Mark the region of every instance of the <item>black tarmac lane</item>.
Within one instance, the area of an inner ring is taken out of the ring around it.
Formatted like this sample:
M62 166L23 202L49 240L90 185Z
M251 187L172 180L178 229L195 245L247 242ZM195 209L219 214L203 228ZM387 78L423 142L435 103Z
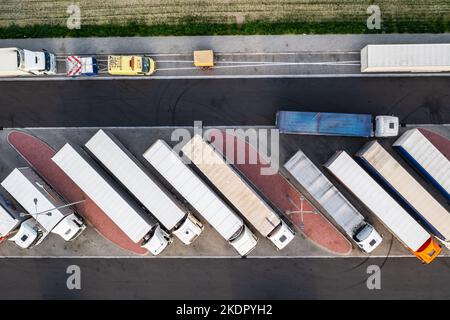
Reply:
M403 123L419 124L428 123L450 123L450 77L421 77L369 78L358 77L352 78L262 79L172 80L99 80L77 81L0 81L0 125L4 127L65 127L108 126L158 126L193 125L193 120L203 120L204 125L274 125L276 111L280 109L292 110L364 113L398 115Z

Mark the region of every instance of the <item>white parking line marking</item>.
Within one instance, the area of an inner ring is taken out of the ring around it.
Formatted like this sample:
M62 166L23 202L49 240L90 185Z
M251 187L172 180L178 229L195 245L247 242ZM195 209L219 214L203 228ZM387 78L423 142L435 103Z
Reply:
M157 256L147 255L145 256L0 256L0 259L243 259L242 257L238 256ZM354 258L358 259L377 258L385 258L387 257L383 255L361 256L350 255L348 256L248 256L244 259L340 259L340 258L347 259ZM411 255L391 255L387 258L417 258ZM446 258L450 255L441 255L436 258Z

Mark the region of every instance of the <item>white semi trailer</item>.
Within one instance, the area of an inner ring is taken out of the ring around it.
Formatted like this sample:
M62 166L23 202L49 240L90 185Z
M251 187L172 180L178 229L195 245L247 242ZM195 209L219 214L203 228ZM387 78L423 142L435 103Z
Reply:
M163 140L158 140L144 153L144 157L157 171L200 215L204 217L213 228L236 249L239 254L244 256L254 249L257 243L257 238L245 224L241 218L232 210L199 178Z
M73 240L81 234L85 230L86 226L82 218L77 214L73 208L67 205L60 195L45 182L29 167L15 168L1 183L4 188L47 232L56 234L62 237L65 241L69 241Z
M448 248L450 248L450 213L420 184L375 140L364 145L362 149L357 152L356 156L368 170L371 173L387 188L406 209Z
M428 232L403 209L381 186L344 151L337 151L324 166L377 217L408 250L424 263L430 263L437 257L441 250L441 247L435 243Z
M0 48L0 76L12 76L56 74L56 59L54 54L44 51L33 51L12 47L8 48Z
M284 167L294 179L297 183L301 185L312 198L322 207L326 214L332 218L358 246L364 251L368 253L372 252L382 242L382 238L372 225L368 223L362 215L344 196L329 180L313 162L300 149L296 154L289 159L284 165Z
M247 182L242 179L232 167L226 163L221 155L210 145L205 142L200 135L195 135L192 139L182 147L182 151L222 194L262 235L266 237L280 250L284 248L292 241L295 236L294 232L290 228L278 215L252 188Z
M133 242L135 242L155 255L163 251L171 241L171 237L161 228L158 222L141 208L123 191L119 187L82 149L67 143L51 158L73 181Z
M203 226L199 220L177 202L173 195L169 194L161 184L148 173L144 167L111 133L100 130L85 144L87 148L99 161L151 214L168 230L180 239L184 244L191 244L202 232Z
M26 249L31 248L40 243L41 243L45 236L45 234L40 225L28 215L22 215L19 209L15 207L12 201L3 195L0 195L0 237L16 243L20 247Z
M361 51L361 72L450 72L450 44L446 43L441 44L388 44L366 45Z

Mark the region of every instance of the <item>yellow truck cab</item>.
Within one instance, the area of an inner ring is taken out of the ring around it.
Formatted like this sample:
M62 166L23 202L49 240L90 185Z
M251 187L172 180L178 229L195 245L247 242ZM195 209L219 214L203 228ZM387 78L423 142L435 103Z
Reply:
M144 56L139 56L110 55L108 58L108 73L112 75L151 75L155 70L155 64L154 60L148 57Z

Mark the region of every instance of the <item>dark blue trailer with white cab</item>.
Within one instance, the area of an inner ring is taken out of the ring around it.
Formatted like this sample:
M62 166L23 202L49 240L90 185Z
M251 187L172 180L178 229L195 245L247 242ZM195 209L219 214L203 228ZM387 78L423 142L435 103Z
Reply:
M365 137L370 137L374 136L379 137L397 136L399 123L398 118L393 116L377 116L374 123L372 115L365 114L331 113L292 111L278 111L276 117L276 126L281 133L293 134L316 135L342 136Z

